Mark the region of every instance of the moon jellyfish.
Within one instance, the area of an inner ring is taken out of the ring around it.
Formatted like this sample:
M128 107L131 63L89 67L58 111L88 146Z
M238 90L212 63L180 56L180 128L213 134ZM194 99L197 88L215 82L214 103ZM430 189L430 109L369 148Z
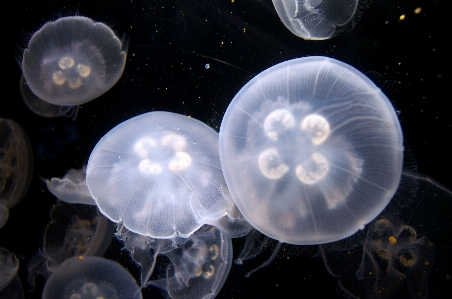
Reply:
M331 242L350 236L375 218L388 204L398 187L401 175L403 160L403 140L401 128L395 111L386 96L364 75L345 63L326 57L308 57L283 62L262 72L245 85L234 98L227 109L220 128L220 154L221 164L228 188L240 212L251 225L266 235L281 242L299 245L310 245Z
M97 204L92 197L87 185L86 180L86 164L80 169L70 169L65 175L62 179L58 178L54 178L45 181L48 189L51 193L59 199L65 202L70 203L93 205Z
M15 255L11 253L6 249L0 247L0 298L16 299L20 299L24 298L23 293L22 285L18 276L19 261Z
M321 40L330 38L335 35L338 28L347 25L353 18L356 12L359 0L273 0L273 4L281 20L288 29L294 34L308 40Z
M43 292L43 299L76 298L85 298L89 299L102 298L132 298L137 299L142 298L140 290L131 274L117 262L103 258L88 256L86 257L74 257L70 258L61 264L52 274L46 283Z
M0 118L0 207L0 228L4 226L9 216L9 210L22 200L28 190L31 181L33 170L33 155L30 142L26 133L18 123L10 119Z
M451 278L452 274L452 264L450 258L452 251L452 242L450 238L452 223L450 216L452 212L452 192L430 178L421 175L404 173L404 175L418 181L419 185L414 198L396 197L392 200L412 203L397 211L386 210L368 226L364 241L354 249L342 250L322 250L325 264L330 274L338 278L339 292L350 298L445 298L452 292Z
M167 292L170 298L214 298L220 291L228 275L232 261L232 247L231 238L213 226L205 225L193 234L188 239L178 238L176 241L178 245L176 249L163 253L170 260L170 264L166 270L166 278L155 280L151 280L148 284L162 289Z
M218 151L218 133L200 121L182 115L166 112L151 112L130 119L116 126L101 139L92 151L87 167L86 178L89 190L101 212L111 220L117 223L122 222L128 230L146 236L169 239L177 236L188 237L204 224L217 225L232 235L239 236L249 231L249 224L244 220L236 217L239 213L230 197L222 173Z
M0 291L7 287L16 275L18 271L19 267L19 261L16 256L12 253L5 249L0 247Z
M103 23L97 22L82 16L63 17L53 22L48 22L33 35L23 55L22 68L24 77L30 90L39 98L54 105L65 106L72 106L82 104L100 96L112 87L118 80L122 74L126 59L126 51L122 42L108 26Z
M109 246L115 230L115 225L101 214L96 206L73 204L69 204L60 201L53 206L51 213L51 220L45 230L42 249L32 258L28 264L28 281L30 285L34 285L34 279L39 274L47 278L62 263L69 258L76 256L102 256Z

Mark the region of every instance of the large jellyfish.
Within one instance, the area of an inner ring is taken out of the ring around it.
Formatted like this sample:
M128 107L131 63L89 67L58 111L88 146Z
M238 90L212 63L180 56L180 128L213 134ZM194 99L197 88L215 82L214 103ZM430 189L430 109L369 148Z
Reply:
M326 57L310 57L286 61L260 73L242 88L229 105L220 128L220 158L227 185L238 208L251 225L266 235L285 243L300 245L320 244L339 240L351 235L371 221L387 206L399 184L403 161L403 140L401 128L395 111L386 96L364 75L345 63Z

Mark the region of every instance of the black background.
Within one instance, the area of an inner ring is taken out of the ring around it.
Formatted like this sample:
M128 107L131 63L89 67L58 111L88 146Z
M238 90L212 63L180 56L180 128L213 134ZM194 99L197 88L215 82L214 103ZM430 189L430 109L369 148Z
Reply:
M10 220L0 231L0 247L5 247L20 258L20 271L26 298L40 298L40 289L30 293L25 279L28 259L36 253L42 241L42 234L49 219L49 210L56 200L47 190L38 175L47 178L63 175L70 168L78 168L87 161L92 149L100 138L116 125L134 116L150 111L169 111L188 115L214 126L219 126L223 114L234 95L256 74L280 62L299 57L318 55L332 57L351 65L375 80L392 101L399 115L406 142L416 157L419 171L436 179L451 188L452 120L450 108L451 97L450 52L446 45L450 39L450 10L446 0L378 0L361 2L354 28L326 41L307 41L293 35L280 21L271 0L157 0L97 1L19 0L2 7L1 16L1 55L3 59L0 104L0 117L15 119L25 129L31 141L34 153L34 177L27 196L10 211ZM66 118L45 119L33 114L23 103L19 90L21 55L31 35L47 21L76 14L82 15L107 24L128 43L128 55L124 73L116 85L100 97L81 106L76 121ZM234 265L226 282L217 298L286 298L294 296L336 298L336 280L325 271L321 258L299 252L287 255L246 279L243 275L260 262L250 262L241 267ZM108 255L113 257L119 245L114 241ZM152 291L155 299L162 296L159 291ZM418 6L423 10L416 15L414 11ZM126 264L126 256L118 259ZM263 254L268 256L272 251L266 250ZM148 291L143 296L151 298ZM240 239L233 244L240 245Z

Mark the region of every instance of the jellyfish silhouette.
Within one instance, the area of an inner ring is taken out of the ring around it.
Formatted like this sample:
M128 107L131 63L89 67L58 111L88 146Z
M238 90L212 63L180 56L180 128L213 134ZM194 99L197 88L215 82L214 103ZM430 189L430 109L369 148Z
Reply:
M115 84L122 74L125 65L126 51L122 42L107 25L81 16L59 18L54 22L48 22L33 35L23 55L22 70L26 83L32 92L39 98L54 105L65 106L73 106L85 103L103 94Z
M283 62L259 74L244 86L230 103L220 127L220 160L228 188L239 210L250 224L264 234L281 242L299 245L311 245L335 241L351 235L371 221L382 211L392 198L399 184L403 161L403 136L397 116L389 100L368 78L347 64L325 57L308 57Z
M52 274L65 260L75 256L79 257L92 256L102 256L109 246L114 234L115 228L114 224L102 215L96 207L92 205L70 204L59 201L52 207L51 214L51 220L46 227L43 240L43 245L35 256L31 258L28 264L28 282L33 288L36 275L40 275L46 278Z
M452 223L449 216L452 211L452 192L436 181L424 175L403 172L403 180L409 179L417 181L416 192L407 198L404 193L396 195L388 208L369 225L361 243L354 248L343 250L331 250L331 244L321 249L325 264L330 274L338 279L338 292L350 298L443 298L448 296L452 290L450 283L451 277L452 265L449 258L452 252L452 244L450 237ZM403 203L410 202L395 209L391 209L393 202Z
M0 228L4 226L9 217L9 210L22 200L28 190L31 181L33 170L33 156L30 142L26 133L18 123L10 119L0 118L0 182L2 187L0 189Z
M359 0L273 0L274 6L281 20L288 29L294 34L308 40L321 40L333 37L341 27L346 26L353 19L358 7Z

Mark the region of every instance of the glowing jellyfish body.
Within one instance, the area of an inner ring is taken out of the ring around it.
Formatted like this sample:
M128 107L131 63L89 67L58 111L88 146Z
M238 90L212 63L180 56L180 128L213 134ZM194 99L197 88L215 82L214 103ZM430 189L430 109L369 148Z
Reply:
M101 212L114 222L122 222L127 229L136 233L156 238L171 238L177 236L187 237L206 223L215 223L236 209L231 199L225 196L226 187L220 165L218 150L218 133L200 121L182 115L166 112L151 112L129 119L114 128L100 140L93 150L89 159L86 179L90 192ZM227 225L225 220L222 225Z
M220 128L220 157L222 167L229 190L240 211L250 224L266 235L279 241L298 245L319 244L342 239L361 229L381 212L388 203L397 189L401 175L403 155L402 132L395 111L387 98L368 78L347 64L325 57L310 57L287 61L272 67L258 75L242 88L229 105Z
M38 31L32 37L23 55L22 68L24 77L28 86L37 97L49 103L62 106L67 105L78 105L89 101L101 95L113 86L119 79L124 69L126 54L121 41L108 26L85 17L77 16L73 17L64 17L52 22L48 22Z
M273 0L274 6L280 18L286 27L294 34L305 39L316 40L328 39L335 35L338 27L344 26L352 20L356 12L359 0Z
M101 298L133 298L137 299L142 298L140 290L131 274L117 262L98 257L92 257L88 256L83 258L75 257L70 258L63 262L50 277L45 286L43 292L43 299L62 298L84 298L88 299Z

